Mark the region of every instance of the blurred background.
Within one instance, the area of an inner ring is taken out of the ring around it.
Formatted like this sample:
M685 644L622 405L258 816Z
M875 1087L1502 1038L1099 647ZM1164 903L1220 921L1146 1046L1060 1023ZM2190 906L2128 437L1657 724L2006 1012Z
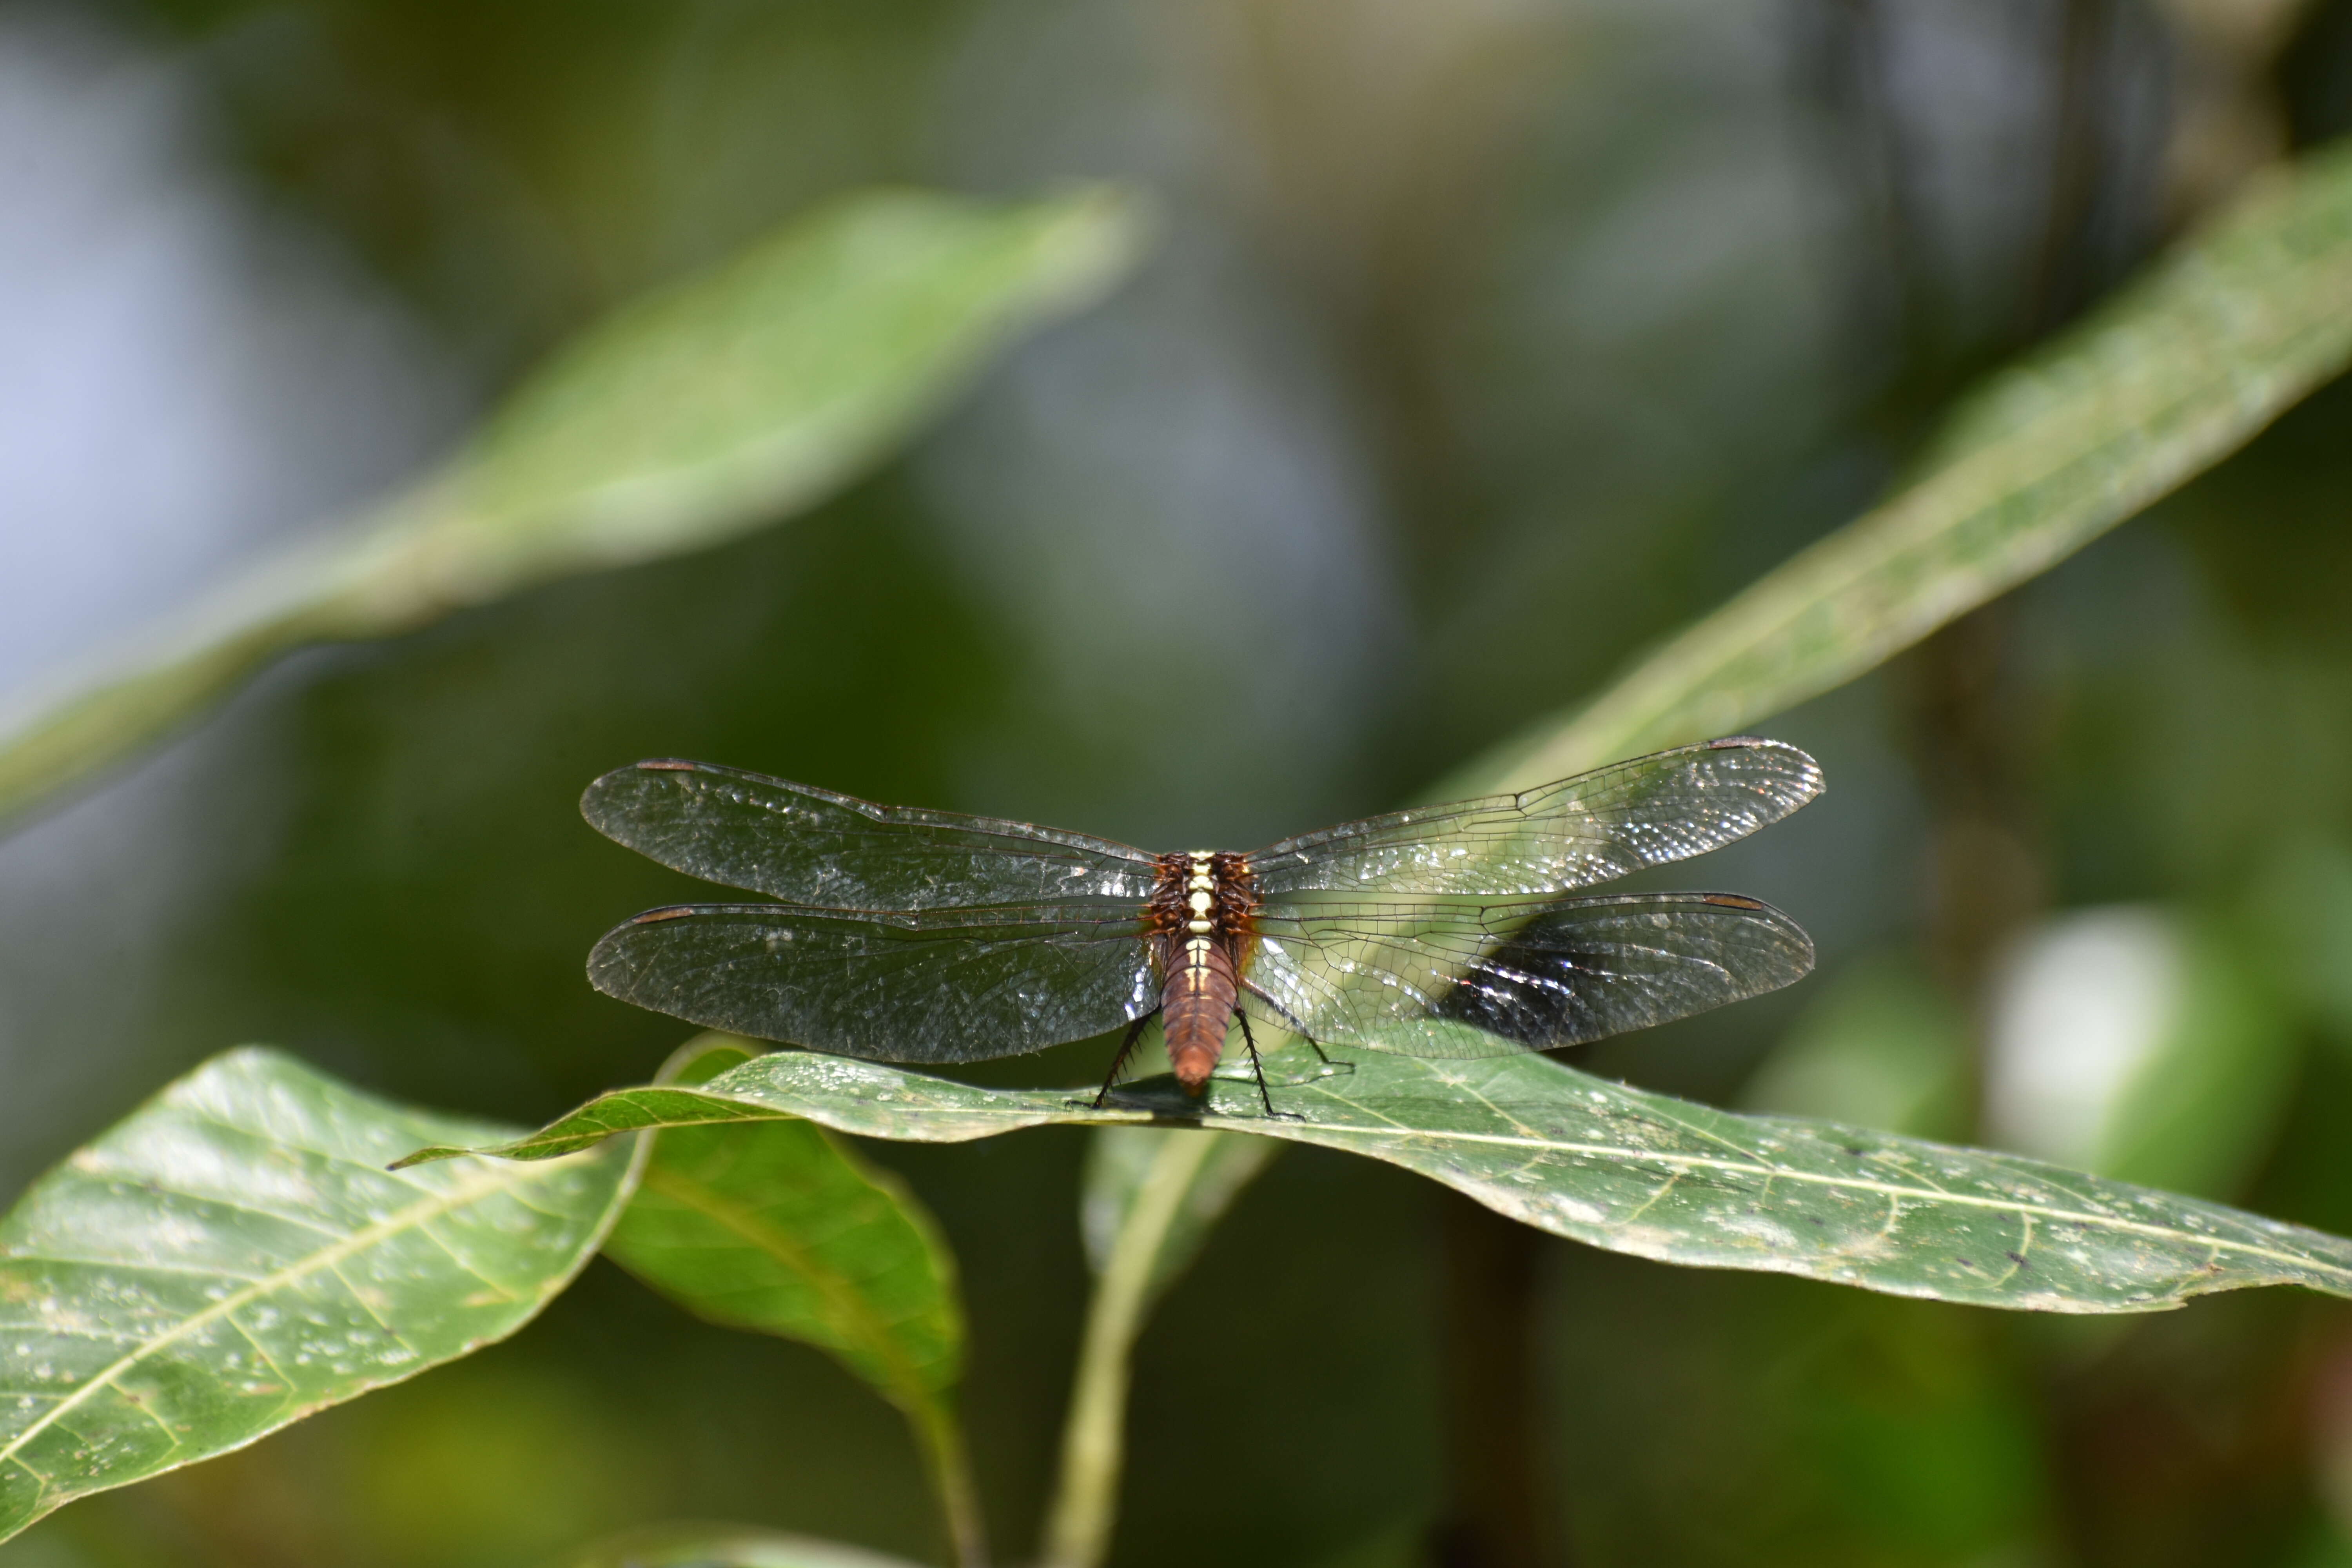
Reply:
M590 992L580 962L604 928L688 884L596 837L573 807L588 778L641 755L703 756L885 800L1034 818L1145 844L1246 844L1401 803L1858 511L1893 480L1953 394L2084 309L2265 163L2352 127L2352 4L2338 0L130 0L0 5L0 690L18 687L419 469L542 351L621 298L717 258L827 194L884 181L1016 195L1114 175L1155 194L1160 247L1109 302L1024 344L898 459L793 525L694 558L546 587L401 640L298 657L196 730L0 844L0 1176L11 1192L205 1055L267 1040L386 1094L530 1122L653 1069L681 1030ZM2352 1306L2286 1291L2245 1292L2145 1320L2039 1321L1758 1276L1682 1271L1485 1226L1460 1200L1390 1168L1305 1149L1253 1187L1145 1335L1118 1564L2352 1565ZM1874 675L1768 726L1822 760L1831 794L1791 822L1670 879L1770 898L1815 934L1820 973L1783 994L1586 1052L1578 1065L1701 1099L1990 1142L2352 1232L2352 389L2336 386L2147 516ZM72 1506L0 1551L0 1568L528 1568L604 1531L679 1515L760 1521L935 1559L935 1524L899 1418L818 1352L700 1326L603 1262L516 1341L209 1464ZM1085 1295L1073 1130L945 1148L870 1147L935 1206L962 1263L975 1339L965 1404L999 1552L1017 1560L1034 1540ZM1479 1340L1532 1324L1518 1402L1465 1373ZM1003 1082L1083 1082L1108 1054L1100 1042L991 1068ZM1496 1465L1533 1467L1539 1500L1516 1517L1480 1489Z

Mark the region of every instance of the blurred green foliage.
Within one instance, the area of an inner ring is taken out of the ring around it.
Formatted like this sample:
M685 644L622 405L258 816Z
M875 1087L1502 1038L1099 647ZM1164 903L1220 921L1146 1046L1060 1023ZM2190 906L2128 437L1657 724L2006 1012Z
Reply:
M632 302L572 342L514 390L446 467L351 522L254 563L237 579L159 628L141 628L107 659L20 710L0 731L0 815L18 816L203 711L278 656L309 643L392 636L557 578L703 549L807 508L890 451L998 348L1038 320L1090 301L1132 259L1141 222L1131 203L1106 191L1024 205L992 205L913 191L849 196L746 248L711 274Z

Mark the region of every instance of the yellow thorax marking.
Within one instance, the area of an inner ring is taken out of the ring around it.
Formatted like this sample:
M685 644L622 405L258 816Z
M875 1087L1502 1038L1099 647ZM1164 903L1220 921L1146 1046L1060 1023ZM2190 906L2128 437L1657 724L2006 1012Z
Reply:
M1214 904L1215 883L1212 865L1213 852L1196 851L1189 854L1192 868L1187 883L1187 904L1192 915L1185 927L1194 940L1187 944L1192 955L1190 962L1196 966L1205 963L1206 938L1213 928L1209 914Z

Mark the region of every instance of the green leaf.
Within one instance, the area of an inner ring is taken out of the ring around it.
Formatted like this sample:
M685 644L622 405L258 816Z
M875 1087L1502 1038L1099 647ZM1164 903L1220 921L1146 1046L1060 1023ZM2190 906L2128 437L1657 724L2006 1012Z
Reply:
M2041 353L1998 374L1956 408L1913 480L1872 511L1793 558L1655 651L1579 711L1548 720L1458 773L1434 795L1525 787L1622 758L1740 730L1862 674L1952 619L2041 572L2229 455L2352 359L2352 142L2274 174L2210 226Z
M632 1203L604 1247L631 1273L702 1317L724 1325L792 1338L828 1351L903 1409L917 1412L953 1387L960 1373L963 1334L949 1255L928 1217L898 1181L859 1160L820 1127L795 1120L745 1129L680 1129L662 1134Z
M917 1411L954 1387L961 1371L964 1332L951 1257L929 1214L895 1176L875 1169L811 1121L785 1120L750 1129L677 1129L656 1138L637 1192L605 1243L606 1253L649 1285L713 1322L799 1340L832 1353L903 1409Z
M951 1257L929 1215L896 1178L870 1166L811 1121L786 1119L751 1126L677 1128L658 1135L635 1195L605 1243L605 1251L629 1271L699 1316L720 1324L802 1341L834 1354L908 1415L963 1561L982 1557L977 1508L950 1395L961 1372L965 1333ZM704 1036L682 1050L669 1075L691 1082L748 1054L726 1037Z
M1598 1247L1674 1263L1790 1273L1901 1295L2053 1312L2158 1310L2210 1291L2286 1282L2352 1296L2352 1242L2205 1202L2097 1178L2015 1155L1941 1145L1828 1122L1740 1115L1600 1079L1538 1056L1436 1061L1363 1050L1352 1067L1282 1087L1278 1103L1304 1121L1264 1120L1252 1084L1228 1076L1212 1084L1205 1109L1222 1129L1330 1147L1384 1160L1442 1181L1513 1218ZM1189 1119L1197 1108L1162 1078L1127 1090L1115 1110L1089 1111L1069 1090L992 1090L841 1058L789 1050L754 1058L698 1089L626 1089L607 1094L534 1136L481 1152L535 1159L573 1151L625 1128L804 1117L863 1135L949 1142L1038 1125Z
M1138 252L1141 226L1132 200L1103 190L1021 205L903 190L848 196L790 225L703 277L628 305L582 335L526 380L446 470L340 531L268 559L213 599L0 716L0 821L16 815L200 710L276 656L307 642L387 637L554 578L702 549L808 508L888 453L1020 332L1097 300Z
M70 1500L236 1448L322 1407L409 1376L509 1335L537 1314L592 1256L627 1193L631 1152L624 1146L541 1167L473 1160L427 1173L391 1173L384 1162L419 1139L497 1137L496 1125L422 1112L365 1096L273 1051L247 1047L222 1055L184 1078L34 1185L0 1226L0 1535L11 1534Z
M812 1538L725 1525L688 1524L656 1527L608 1541L567 1562L567 1568L919 1568L902 1560Z

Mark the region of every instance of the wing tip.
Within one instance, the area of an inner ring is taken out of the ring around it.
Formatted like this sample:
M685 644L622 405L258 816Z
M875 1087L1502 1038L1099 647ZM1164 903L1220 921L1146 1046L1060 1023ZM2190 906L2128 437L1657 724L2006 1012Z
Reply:
M1826 790L1826 781L1821 765L1810 753L1788 742L1760 735L1743 733L1715 738L1700 744L1706 750L1758 750L1780 753L1794 763L1802 786L1802 796L1794 804L1801 805L1823 795Z
M1796 973L1769 989L1793 983L1811 972L1818 955L1811 935L1790 914L1768 901L1747 895L1724 892L1708 892L1696 895L1699 902L1761 918L1758 922L1780 935L1801 956Z
M695 906L666 906L641 912L625 922L625 926L643 925L688 917L697 912Z
M594 778L583 788L578 804L582 815L598 832L629 847L637 847L625 834L629 811L639 797L637 782L646 773L691 773L709 771L709 765L686 759L660 758L645 760L609 770Z
M1808 770L1819 773L1819 764L1810 754L1793 744L1775 738L1756 734L1744 733L1714 738L1699 744L1699 750L1753 750L1778 752L1798 761Z

